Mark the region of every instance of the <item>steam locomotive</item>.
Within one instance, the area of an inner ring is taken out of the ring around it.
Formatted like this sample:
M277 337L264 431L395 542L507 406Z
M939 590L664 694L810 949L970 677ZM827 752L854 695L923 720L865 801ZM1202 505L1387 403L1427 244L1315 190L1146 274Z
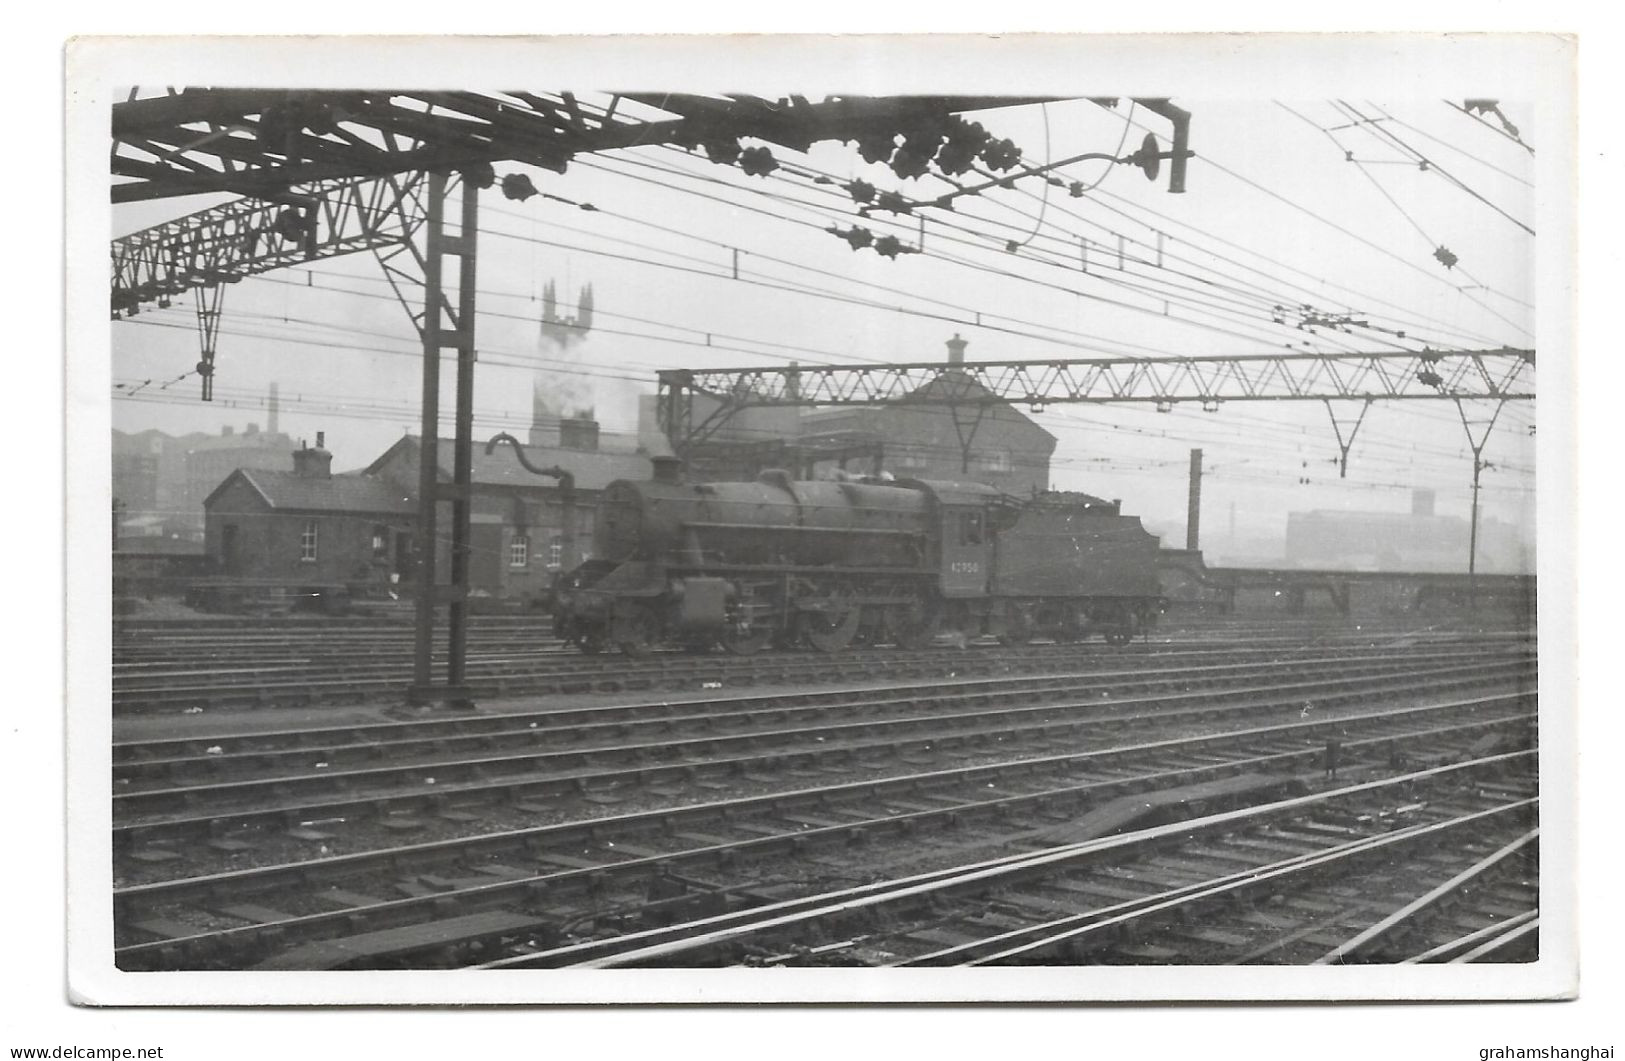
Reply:
M1078 493L1051 492L1021 500L976 483L900 479L792 480L786 472L769 470L752 482L687 483L681 480L676 460L659 458L652 481L613 481L600 498L591 559L562 579L554 595L555 632L589 654L615 647L631 655L668 643L703 652L719 644L732 653L751 654L772 645L836 652L856 642L921 647L943 632L968 638L989 633L1012 645L1041 637L1074 642L1100 632L1108 643L1123 644L1154 623L1163 606L1157 571L1158 541L1114 502Z

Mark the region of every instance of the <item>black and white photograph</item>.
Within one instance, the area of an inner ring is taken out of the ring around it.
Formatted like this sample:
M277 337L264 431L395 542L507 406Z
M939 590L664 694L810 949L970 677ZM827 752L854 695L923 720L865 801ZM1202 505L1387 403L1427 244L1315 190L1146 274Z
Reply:
M68 48L69 984L86 1002L111 1004L1482 1000L1572 997L1578 987L1574 759L1574 39L1553 35L701 38L83 41Z

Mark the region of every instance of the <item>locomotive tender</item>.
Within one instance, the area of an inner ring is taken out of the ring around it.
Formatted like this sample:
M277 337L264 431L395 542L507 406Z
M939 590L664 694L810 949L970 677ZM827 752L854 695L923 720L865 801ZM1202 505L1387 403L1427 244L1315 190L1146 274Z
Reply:
M734 653L750 654L773 644L834 652L858 642L921 646L943 631L967 637L990 633L1011 644L1042 636L1076 642L1097 631L1118 645L1153 624L1163 605L1157 572L1158 541L1115 503L1077 493L1049 492L1024 501L977 483L868 479L792 481L787 473L769 469L753 482L686 483L680 480L674 459L657 457L654 480L612 482L600 498L592 559L562 579L554 602L557 634L591 654L614 645L630 655L666 642L702 651L718 643Z

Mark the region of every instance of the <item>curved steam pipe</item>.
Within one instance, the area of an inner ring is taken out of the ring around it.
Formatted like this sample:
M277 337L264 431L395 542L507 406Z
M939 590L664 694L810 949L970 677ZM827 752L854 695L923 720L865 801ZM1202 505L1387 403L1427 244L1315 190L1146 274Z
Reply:
M511 444L521 465L534 474L550 476L558 480L561 491L566 493L573 492L575 483L574 474L557 466L541 467L532 463L527 456L523 446L517 438L505 432L494 436L486 443L486 455L492 454L499 443L506 442Z
M499 443L506 442L511 444L520 463L525 469L535 474L553 477L558 481L560 495L561 527L560 541L563 554L563 566L574 562L575 519L574 512L575 477L572 473L558 466L542 467L532 463L526 454L523 444L514 436L504 432L493 436L486 444L486 455L492 454Z

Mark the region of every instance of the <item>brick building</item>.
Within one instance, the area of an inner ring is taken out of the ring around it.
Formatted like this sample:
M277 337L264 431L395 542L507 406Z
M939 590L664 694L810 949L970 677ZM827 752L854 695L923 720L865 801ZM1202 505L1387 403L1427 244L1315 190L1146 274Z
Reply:
M969 376L952 372L885 406L837 408L806 413L800 420L800 435L805 444L828 439L869 440L876 444L882 469L898 477L979 482L1017 496L1029 496L1048 489L1050 464L1057 438L1006 401L985 390ZM962 364L966 342L957 336L947 342L949 365ZM955 403L937 404L926 400L942 398L951 389Z
M317 447L292 450L292 470L236 469L205 499L205 548L219 577L251 581L351 587L390 586L409 594L415 577L419 439L405 436L361 471L333 475L332 458L319 434ZM474 448L470 589L478 597L529 599L550 587L554 575L589 558L597 499L609 481L651 476L649 459L640 453L600 451L597 422L573 419L560 425L557 445L527 445L524 453L533 465L560 468L575 478L568 498L558 481L526 470L511 447ZM436 567L443 582L450 568L449 509L442 509ZM440 481L451 482L452 445L441 443Z
M223 578L317 586L356 585L388 586L392 574L405 578L410 570L414 505L389 481L363 474L331 474L331 457L318 434L318 446L293 451L291 472L242 467L230 473L205 500L205 553L214 560L214 571Z
M951 372L885 405L803 410L793 406L743 407L684 452L689 475L700 481L750 481L766 468L780 468L799 478L820 478L838 469L863 474L888 473L896 477L978 482L1017 496L1030 496L1048 490L1050 464L1057 438L1002 398L985 389L968 374ZM639 407L639 430L651 452L669 447L658 426L656 398L644 397ZM692 395L692 422L703 423L718 412L722 404L707 395ZM962 364L967 342L956 336L948 342L948 365Z
M637 452L600 450L597 422L577 419L561 422L558 445L526 444L524 453L532 465L558 468L573 475L575 487L568 498L557 479L539 475L523 467L514 450L504 444L488 453L478 444L473 452L470 587L475 595L505 598L532 598L550 587L554 574L572 569L590 556L595 511L602 489L617 478L648 479L653 469L647 456ZM418 439L408 435L365 468L365 475L385 480L416 504L420 447ZM451 446L443 442L439 448L441 482L451 482ZM442 537L436 563L438 573L449 571L449 530Z

